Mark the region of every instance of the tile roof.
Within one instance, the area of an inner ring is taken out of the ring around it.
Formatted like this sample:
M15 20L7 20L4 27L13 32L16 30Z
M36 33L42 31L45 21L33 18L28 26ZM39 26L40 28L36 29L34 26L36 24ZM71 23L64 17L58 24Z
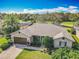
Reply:
M35 35L40 36L48 36L56 38L61 37L65 37L73 41L74 41L74 40L68 32L63 28L62 27L51 24L40 24L36 23L32 25L27 28L20 30L19 30L21 33L26 35L29 36ZM15 35L17 34L12 34Z

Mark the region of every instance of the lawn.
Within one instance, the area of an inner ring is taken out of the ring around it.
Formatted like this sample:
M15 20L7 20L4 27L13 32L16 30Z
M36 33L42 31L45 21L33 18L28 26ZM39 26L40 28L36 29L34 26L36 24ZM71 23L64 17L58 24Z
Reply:
M79 43L79 38L75 35L72 34L72 36L77 43Z
M61 25L70 27L74 27L73 26L75 22L62 22Z
M75 34L71 34L71 28L66 28L66 29L71 35L76 42L79 43L79 39Z
M4 50L6 49L10 46L8 42L10 41L8 40L7 39L3 37L4 38L0 38L0 53Z
M1 45L9 42L8 41L6 38L5 38L0 38L0 43Z
M35 51L29 50L24 49L16 58L17 59L52 59L51 56L45 53L39 51Z

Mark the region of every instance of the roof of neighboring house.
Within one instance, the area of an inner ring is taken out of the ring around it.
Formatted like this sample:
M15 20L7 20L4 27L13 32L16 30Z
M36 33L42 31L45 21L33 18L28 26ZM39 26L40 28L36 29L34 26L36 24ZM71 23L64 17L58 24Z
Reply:
M28 26L32 25L32 22L21 22L17 25L22 26Z
M32 25L27 28L20 30L19 31L23 34L27 36L37 35L38 36L48 36L56 38L56 39L60 37L65 37L71 40L71 41L75 41L74 40L68 32L63 28L62 27L51 24L38 24L36 23ZM15 31L15 34L12 35L16 36L17 33Z
M79 30L79 26L75 26L73 27L77 30Z

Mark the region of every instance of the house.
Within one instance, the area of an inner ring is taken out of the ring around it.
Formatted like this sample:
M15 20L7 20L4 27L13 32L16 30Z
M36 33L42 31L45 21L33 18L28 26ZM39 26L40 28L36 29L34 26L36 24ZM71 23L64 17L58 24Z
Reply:
M26 28L34 23L31 22L19 22L18 24L21 30L22 29Z
M33 40L34 35L35 36L40 36L38 37L44 36L48 36L53 38L54 43L51 44L54 44L54 47L57 48L66 46L71 48L72 47L72 43L75 42L71 35L63 28L62 27L51 24L40 24L36 23L32 25L27 28L19 30L11 34L11 37L14 42L14 43L25 44L31 44Z
M78 38L79 38L79 26L74 26L75 32L77 33L75 33Z

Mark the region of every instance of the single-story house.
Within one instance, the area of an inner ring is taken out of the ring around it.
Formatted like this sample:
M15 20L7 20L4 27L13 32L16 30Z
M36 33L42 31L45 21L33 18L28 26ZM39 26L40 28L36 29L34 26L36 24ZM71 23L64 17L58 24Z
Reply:
M74 26L74 29L76 33L76 35L79 39L79 26Z
M31 44L33 40L33 36L48 36L53 38L54 43L51 44L54 44L54 47L57 48L66 46L70 48L72 47L72 43L75 42L75 41L69 33L63 28L59 26L52 24L40 24L36 23L32 25L27 28L19 30L11 34L11 37L15 44L16 43L23 44L27 44L27 43Z
M18 24L21 30L22 29L27 28L27 27L32 25L34 23L30 22L19 22Z

